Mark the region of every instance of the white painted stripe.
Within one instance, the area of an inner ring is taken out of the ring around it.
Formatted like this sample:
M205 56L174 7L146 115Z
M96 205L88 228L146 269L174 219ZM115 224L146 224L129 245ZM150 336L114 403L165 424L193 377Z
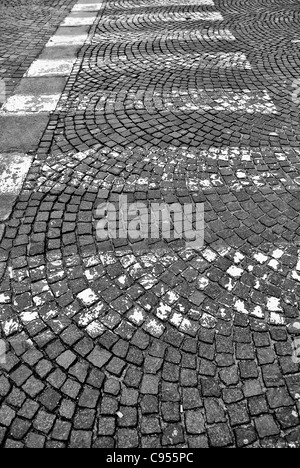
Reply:
M93 4L98 4L99 2L99 0L78 0L77 3L78 5Z
M103 23L109 22L110 23L124 21L137 23L139 22L144 23L145 21L151 23L158 22L181 21L186 21L186 22L198 20L209 21L223 21L224 19L221 13L217 12L185 12L187 13L179 12L163 12L165 13L139 14L123 14L121 13L117 15L105 15L102 19Z
M56 35L52 36L48 42L45 47L48 48L48 47L61 46L75 46L82 45L86 42L88 38L88 34L83 34L79 35L75 35L73 36L67 35Z
M27 113L32 113L51 112L55 109L60 98L61 94L45 95L20 95L16 94L18 95L14 95L7 100L1 111L20 114Z
M42 60L38 59L34 62L32 64L25 75L25 76L29 77L40 76L68 76L70 75L75 62L76 62L76 57L72 58L68 58L64 59L62 58L58 60Z
M79 17L70 15L65 18L61 25L64 26L92 26L97 17L97 13L92 16L83 16Z
M248 114L277 114L277 110L272 100L266 91L247 91L242 92L226 91L218 89L190 89L189 92L179 90L171 93L149 92L145 92L141 91L137 93L119 92L102 92L96 105L91 99L89 95L82 96L78 102L78 107L81 110L93 110L99 113L105 112L106 106L108 104L119 109L121 107L126 109L127 105L131 107L149 112L166 111L171 113L194 112L203 113L213 111L225 113L240 112ZM60 110L64 110L64 104ZM76 103L72 102L73 107Z
M89 3L85 4L77 4L73 7L72 12L90 12L97 11L101 10L101 9L103 5L102 3Z
M32 161L32 157L25 154L0 154L0 195L13 195L17 196L19 193Z
M273 114L278 112L267 91L261 92L254 92L248 91L237 93L230 91L221 91L213 90L197 90L194 94L192 90L188 93L172 93L165 95L154 93L151 101L146 99L143 103L144 107L148 109L151 108L163 110L168 110L171 112L187 112L195 111L200 113L209 111L228 112L238 112L268 114Z
M105 6L106 9L114 9L121 8L119 9L130 8L135 8L146 7L148 6L152 8L156 7L187 6L215 6L214 1L212 0L170 0L168 3L164 0L157 0L155 1L148 1L132 2L128 2L126 5L125 2L113 2L111 5L108 1Z
M202 31L194 30L182 29L179 31L163 31L161 37L162 40L187 41L196 40L208 42L223 41L235 41L236 39L229 29L219 29L215 30L211 29L201 30ZM153 39L157 39L157 32L146 29L145 33L140 31L122 32L115 31L112 33L107 32L100 34L96 34L92 40L92 42L107 41L111 43L125 42L123 43L144 42Z

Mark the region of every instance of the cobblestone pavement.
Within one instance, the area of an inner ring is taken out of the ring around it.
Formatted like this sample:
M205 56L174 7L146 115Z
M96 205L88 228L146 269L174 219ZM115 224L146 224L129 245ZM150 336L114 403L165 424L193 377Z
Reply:
M3 235L0 254L2 336L9 352L0 380L0 441L4 447L261 447L300 447L300 368L293 348L300 333L299 304L300 289L299 230L300 125L295 84L300 63L300 2L289 0L114 0L107 0L95 25L91 42L83 47L58 106L51 118L25 183ZM96 236L96 207L103 201L116 201L121 193L131 201L178 203L205 203L205 246L199 251L184 250L180 242L135 242L127 240L100 242Z
M33 61L38 55L57 27L71 9L76 0L1 0L0 7L0 79L4 80L6 87L6 94L10 96L24 74ZM2 103L0 99L0 108Z

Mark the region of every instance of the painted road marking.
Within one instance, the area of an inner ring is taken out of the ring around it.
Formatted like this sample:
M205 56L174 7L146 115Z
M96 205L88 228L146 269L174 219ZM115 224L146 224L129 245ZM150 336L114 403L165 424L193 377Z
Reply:
M165 0L161 1L157 0L150 3L152 8L157 7L161 7L182 6L186 7L187 6L215 6L214 1L212 0L170 0L167 4ZM111 6L108 1L104 8L111 9L124 8L124 3L114 2ZM149 2L145 1L142 1L137 3L133 2L128 6L131 8L138 8L146 6L149 6Z
M92 26L95 20L96 20L97 14L92 13L88 13L88 12L84 14L79 12L74 12L65 18L66 19L62 22L62 26Z
M218 89L198 89L200 88L187 91L179 89L170 93L164 92L151 91L147 92L141 91L137 93L131 92L102 92L96 105L90 100L90 96L83 93L78 101L78 108L86 110L91 106L98 114L106 112L107 104L117 108L131 106L139 110L143 109L149 112L165 111L173 113L193 112L204 113L214 111L225 113L233 112L251 114L255 113L264 115L277 114L277 109L266 90L258 91L254 91L246 90L242 92L226 91ZM64 106L62 102L60 110L64 112Z
M89 31L90 27L86 26L76 26L71 27L66 26L62 26L57 29L55 34L51 37L46 45L44 50L49 47L58 46L82 46L87 40L89 35Z
M73 7L72 12L89 12L98 11L102 9L103 4L101 3L87 3L85 4L78 4Z
M223 29L219 28L215 30L204 28L201 31L185 29L181 29L180 32L167 30L162 33L161 40L188 41L196 40L208 42L223 41L234 41L236 40L232 33L227 29ZM157 32L149 29L143 33L140 31L120 31L122 32L115 31L112 33L108 32L104 32L100 34L96 34L92 40L93 44L100 41L114 43L121 43L147 42L152 39L157 39Z
M185 12L187 13L179 12L166 12L163 14L159 13L155 13L149 14L149 20L153 25L155 21L156 22L185 21L191 21L200 20L209 22L214 21L223 21L224 19L221 13L217 12ZM131 13L133 14L122 14L118 16L110 14L106 15L101 19L103 23L109 22L110 23L119 22L123 22L127 21L130 23L134 22L135 24L142 23L148 16L144 14Z
M54 111L60 98L61 94L47 95L41 95L37 96L31 95L21 95L17 94L9 98L1 110L5 112L24 114L28 113L45 112L49 112Z
M31 114L44 112L48 113L54 110L65 87L67 81L67 77L57 77L27 78L25 76L15 90L15 94L6 101L0 112L0 115L4 115L7 113L14 114Z
M152 60L148 59L142 63L142 68L143 72L148 69L151 70L169 68L173 70L180 68L199 68L203 69L220 68L236 68L245 70L249 70L252 68L250 63L244 53L217 53L213 54L209 53L199 53L195 52L194 54L188 54L176 55L172 54L152 55ZM131 70L135 63L133 59L129 58L125 55L97 61L99 67L107 65L112 68L123 69L129 66ZM137 59L137 66L139 70L141 67L141 63Z
M88 38L88 33L84 34L73 35L62 34L56 35L49 39L49 40L45 47L66 46L70 46L74 45L79 46L83 45L87 40Z
M102 6L102 2L91 0L79 0L77 4L79 12L72 11L58 28L56 32L48 42L39 57L30 66L13 95L6 100L0 112L0 153L24 153L36 150L43 133L49 121L49 114L56 108L78 56L79 49L88 42L89 32L98 12ZM92 10L80 14L83 5ZM80 22L81 26L75 26Z
M73 67L76 61L76 56L72 59L70 58L66 59L48 60L37 59L29 68L25 75L25 76L29 77L54 76L63 76L70 75Z
M13 204L21 189L24 181L32 162L32 156L28 156L27 154L18 154L0 154L0 221L5 221L11 213Z

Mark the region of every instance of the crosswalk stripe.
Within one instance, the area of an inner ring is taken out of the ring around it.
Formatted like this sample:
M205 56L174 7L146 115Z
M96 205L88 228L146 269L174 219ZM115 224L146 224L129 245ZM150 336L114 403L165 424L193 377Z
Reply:
M84 14L80 12L74 12L67 16L61 25L64 26L92 26L97 16L97 14L93 13L89 13L85 12Z
M9 216L11 212L13 204L21 189L25 178L32 162L32 156L17 153L15 154L0 154L0 221L6 220Z
M79 3L74 6L72 10L72 12L88 12L99 11L103 7L103 3L99 2L97 3L91 3L81 4Z
M39 96L31 95L22 95L16 94L9 98L5 104L2 109L3 112L23 114L33 113L48 112L54 111L60 98L61 94L47 95L37 95Z
M208 43L212 43L216 41L235 41L236 39L230 31L231 30L218 28L217 30L204 28L200 30L181 29L180 32L176 31L169 31L167 30L162 33L160 39L158 40L156 31L147 30L146 35L140 31L126 32L128 31L115 31L114 33L108 32L97 33L92 39L92 43L105 42L113 43L124 43L128 44L136 42L142 43L157 39L158 42L167 41L191 41L195 40L200 41L204 41L204 44Z
M79 13L73 10L60 25L55 33L45 46L38 59L33 62L21 80L13 95L5 100L0 111L0 124L1 128L0 139L2 153L26 152L35 150L48 123L49 113L55 110L77 58L79 49L87 42L90 30L103 4L97 0L79 0L75 5L79 8ZM80 10L84 5L89 10L80 15ZM44 80L42 86L40 80Z
M158 13L153 13L149 15L149 22L151 19L151 24L155 26L155 22L185 21L198 21L200 20L209 22L212 21L223 21L224 19L221 13L219 12L164 12L164 14ZM104 25L107 21L111 25L115 22L117 23L122 21L122 23L127 22L142 23L146 20L148 15L135 13L130 14L123 13L125 14L117 15L107 14L101 19Z
M49 47L62 46L66 46L73 45L80 46L84 44L87 41L88 37L88 33L84 33L86 34L78 34L73 36L64 34L58 34L54 36L51 37L45 47L47 48Z
M122 70L127 68L134 69L137 67L136 72L143 72L146 70L152 70L170 68L172 71L178 69L192 68L211 69L226 68L247 70L251 70L251 65L244 53L195 53L178 55L165 53L161 55L154 55L150 58L143 60L137 60L135 66L135 60L124 55L106 59L99 59L97 62L98 67L107 66L113 69Z
M55 60L49 60L37 59L29 68L25 75L27 77L55 76L68 76L71 72L74 65L76 61L76 57L72 58L64 58Z

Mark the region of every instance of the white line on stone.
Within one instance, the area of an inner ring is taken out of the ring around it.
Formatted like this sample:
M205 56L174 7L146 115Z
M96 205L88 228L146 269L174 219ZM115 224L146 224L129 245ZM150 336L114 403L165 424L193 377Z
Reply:
M126 22L130 23L132 22L136 23L140 22L149 21L153 24L156 22L183 21L193 21L197 20L208 21L223 21L224 19L221 13L217 12L177 12L167 12L163 14L158 13L154 13L146 15L142 13L138 14L136 13L128 14L112 15L107 15L102 19L103 23L108 22L112 24L115 22Z
M17 153L15 154L0 154L0 195L18 195L31 164L32 160L32 157L25 154L21 154Z
M78 3L73 7L72 12L92 12L101 10L101 9L103 5L102 3L92 3L80 4Z
M103 92L96 105L94 101L91 100L89 95L82 95L77 104L81 110L92 108L99 112L104 112L106 107L107 102L117 107L123 104L125 100L139 109L146 109L149 111L168 111L174 113L180 113L188 111L206 112L211 110L223 112L239 112L267 114L276 114L277 110L272 100L267 91L263 91L257 92L245 90L246 91L238 93L231 91L225 91L218 89L189 89L189 91L183 91L179 89L173 92L167 93L156 92L148 93L143 92L141 93ZM64 110L64 103L61 103L62 110Z
M136 3L134 2L130 2L130 8L139 8L150 5L152 9L153 8L162 7L182 6L186 7L187 6L215 6L214 1L212 0L170 0L167 4L165 0L155 0L150 3L146 1L140 1ZM124 7L124 3L114 2L111 4L108 2L105 6L106 9L115 9Z
M76 61L76 57L72 58L63 58L55 60L56 59L50 60L46 60L38 59L34 62L32 64L29 68L25 76L29 77L54 76L69 76Z
M18 94L10 97L6 102L1 111L12 113L20 114L27 113L25 114L32 113L49 112L54 111L60 98L61 94L45 95L40 95L36 96L32 95L18 95Z
M213 30L212 28L208 29L194 30L181 28L180 31L173 31L166 29L161 35L162 40L187 40L194 40L196 39L200 41L210 42L221 41L235 41L236 39L229 29L221 29ZM157 32L148 29L144 32L139 31L130 31L132 32L125 31L109 33L108 31L95 35L92 42L104 41L108 41L111 43L116 43L120 42L129 43L145 40L145 35L149 41L153 38L157 38Z
M24 181L32 162L32 157L25 154L17 153L13 154L0 154L0 221L6 221L10 215L16 199L22 187Z
M82 45L87 41L88 37L88 33L84 34L80 34L71 36L72 35L57 34L51 37L45 47L47 47L45 48L59 46L57 47L64 46L75 46Z
M93 14L95 15L83 16L74 16L70 15L65 18L61 25L64 26L92 26L97 16L97 14Z

